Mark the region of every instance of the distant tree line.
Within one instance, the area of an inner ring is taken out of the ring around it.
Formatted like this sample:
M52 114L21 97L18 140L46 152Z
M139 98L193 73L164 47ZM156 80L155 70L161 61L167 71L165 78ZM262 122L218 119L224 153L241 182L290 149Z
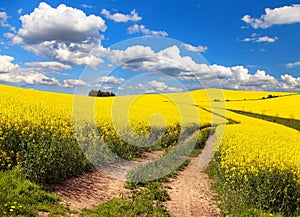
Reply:
M97 97L111 97L116 95L112 92L110 92L106 91L106 92L99 90L94 90L94 89L90 91L88 95L90 96Z
M280 97L276 95L272 95L270 94L266 97L262 97L262 99L268 99Z

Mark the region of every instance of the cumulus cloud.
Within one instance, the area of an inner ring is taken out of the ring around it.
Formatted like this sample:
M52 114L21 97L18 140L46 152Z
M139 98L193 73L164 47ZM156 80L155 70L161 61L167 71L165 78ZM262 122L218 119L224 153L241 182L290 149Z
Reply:
M14 61L14 57L9 56L5 55L0 55L0 74L13 72L15 70L19 68L19 65L17 64L11 63Z
M103 61L99 58L99 53L105 49L101 46L101 41L103 38L98 31L105 31L106 29L105 21L99 16L91 15L87 16L83 11L61 4L57 8L53 8L46 3L42 2L32 13L21 16L22 27L18 30L17 35L12 38L12 44L22 44L25 49L38 55L53 59L67 62L78 65L85 64L95 66Z
M291 63L287 63L286 66L287 68L291 68L300 66L300 61L296 61L298 62Z
M38 84L62 86L61 85L58 79L54 77L50 77L46 75L49 72L58 71L60 70L71 69L70 66L66 65L56 62L33 62L23 64L27 67L22 67L17 64L13 64L14 57L4 55L0 55L0 81L4 82L13 83L24 85L25 84L34 85Z
M134 25L128 28L128 33L131 34L142 33L143 35L154 36L161 36L165 37L169 35L168 34L166 31L157 31L151 30L147 28L143 25L134 24Z
M291 90L298 90L299 92L300 88L300 77L296 78L290 75L286 74L285 75L281 75L281 87L282 89Z
M263 43L261 42L268 43L273 43L277 41L278 39L278 37L277 37L261 36L255 33L254 33L250 36L252 37L245 38L241 41L246 42L252 42Z
M4 82L20 84L25 84L34 85L38 84L49 85L55 85L60 86L60 82L55 78L53 77L51 78L42 73L33 72L27 71L23 71L19 70L14 72L4 74L0 74L0 81Z
M72 67L69 65L68 65L58 62L50 61L52 62L28 62L23 65L27 66L32 67L39 71L48 71L46 72L53 71L70 70Z
M108 19L112 20L116 22L121 22L125 23L129 21L133 21L136 22L142 20L142 17L139 16L135 10L132 10L130 14L123 14L119 13L111 14L111 12L105 9L102 9L101 14L105 16Z
M3 36L8 39L12 39L15 35L13 33L7 32L8 33L4 33Z
M8 27L10 25L6 23L8 22L7 21L8 17L6 12L0 12L0 26L4 27Z
M100 78L96 79L96 83L105 83L116 84L120 84L124 82L126 80L123 78L118 78L114 76L101 76L103 77L98 77Z
M265 14L261 15L261 17L259 18L253 18L249 15L245 15L242 19L243 22L250 24L253 28L257 29L258 28L268 28L274 25L291 24L300 22L300 4L294 4L290 6L285 6L277 8L272 9L268 8L265 9Z
M266 89L276 87L276 86L278 83L277 79L269 74L268 76L264 70L257 70L255 74L253 75L249 75L247 80L245 80L245 83L241 83L242 85L249 86L254 86L255 88L260 87L258 88Z
M111 62L115 64L120 65L125 69L133 71L145 71L155 73L160 73L167 74L173 76L189 76L189 74L206 73L207 66L195 63L190 56L186 56L182 57L180 53L180 49L176 46L169 47L158 52L154 52L150 47L146 47L138 45L129 47L125 50L111 50L108 57Z
M6 27L10 29L10 30L14 32L16 31L15 27L11 26L8 22L7 24L8 17L9 18L6 12L0 12L0 27Z
M209 65L201 63L196 63L190 56L182 56L178 46L174 46L155 52L150 47L138 46L127 47L127 50L112 50L108 57L112 63L121 65L124 69L134 71L142 71L156 74L159 73L171 76L182 81L188 81L197 80L203 82L205 82L206 86L213 86L219 83L225 88L248 89L276 89L279 85L279 81L274 77L262 70L258 70L252 75L245 66L224 66L216 64ZM164 87L163 83L156 83L157 87Z
M63 81L63 85L61 86L68 88L72 88L76 86L90 86L89 84L82 80L74 79L67 79Z
M208 47L207 46L203 46L199 45L200 46L195 46L188 44L183 44L183 45L187 50L197 52L204 52L208 50Z
M24 49L37 55L46 57L52 59L58 60L77 65L88 65L94 68L104 61L99 57L106 52L104 47L100 46L100 41L99 43L95 42L81 43L69 43L67 44L63 42L47 41L42 43L34 45L24 45Z
M169 86L163 82L158 81L154 80L151 81L147 83L149 84L149 85L157 91L155 92L176 92L183 91L183 89L182 88L174 87Z
M130 93L134 94L139 93L155 93L156 91L152 88L151 88L149 84L145 84L139 83L136 85L120 86L114 89L118 90L116 91L121 91L121 93L127 93L131 94Z
M258 42L263 42L274 43L277 39L278 41L278 37L270 38L272 37L266 36L262 36L264 37L260 37L255 41Z
M61 4L57 8L53 8L46 3L42 2L32 13L21 16L20 19L22 23L22 28L18 30L18 35L24 43L29 44L37 44L46 41L50 41L57 40L55 41L74 42L81 42L86 40L90 37L99 37L99 33L98 30L105 31L106 27L104 20L100 17L93 15L87 16L83 11Z
M145 46L138 45L129 47L125 50L111 50L108 55L109 60L113 63L116 64L120 64L131 60L135 60L137 59L151 57L155 55L155 53L152 49L151 47Z

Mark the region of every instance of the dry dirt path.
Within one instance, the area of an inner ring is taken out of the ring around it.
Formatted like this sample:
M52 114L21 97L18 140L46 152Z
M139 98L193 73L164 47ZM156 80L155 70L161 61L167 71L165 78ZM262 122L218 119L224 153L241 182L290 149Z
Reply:
M215 193L210 189L212 182L202 170L206 167L213 155L212 151L212 147L214 140L214 136L210 136L206 143L201 155L195 158L191 158L191 162L185 170L179 173L175 179L172 179L165 184L171 187L168 191L172 199L164 204L166 208L170 211L171 215L175 217L187 217L189 216L200 217L204 216L209 217L219 216L220 210L213 198ZM70 209L80 212L84 208L90 208L96 205L107 201L122 194L127 194L130 192L124 188L125 181L112 178L98 171L91 173L85 174L79 177L67 180L62 184L56 186L55 193L62 197L62 202L70 204ZM141 162L148 162L154 160L162 155L162 152L158 152L154 153L147 153L142 157ZM125 166L125 169L119 168L122 171L117 171L118 175L123 176L129 168L136 166L134 164Z
M170 212L172 216L177 217L186 217L190 216L195 217L214 217L219 216L220 210L217 205L217 203L213 198L215 194L210 188L212 183L207 174L202 171L207 165L213 155L212 147L214 140L214 136L210 136L206 143L205 147L201 154L195 158L191 158L191 162L185 170L179 173L175 179L172 179L166 184L172 188L168 190L169 195L170 193L171 200L166 202L165 206Z
M67 180L62 184L56 186L54 193L58 194L62 198L62 202L70 205L70 209L74 210L79 211L84 208L90 208L96 205L107 201L115 197L119 197L121 193L126 193L124 187L124 182L110 177L98 171L93 172L85 174L79 177L74 178Z
M146 163L154 160L162 156L163 152L161 151L155 151L148 153L144 153L139 160L139 162L129 161L125 164L121 165L113 165L109 167L104 169L105 173L101 172L97 170L91 173L87 173L79 177L73 178L67 180L62 184L56 186L54 193L58 194L62 198L62 202L69 204L70 209L75 210L79 212L84 208L91 208L95 205L105 202L113 198L118 197L122 194L127 195L130 191L124 188L126 177L127 172L131 170L139 165L139 163Z

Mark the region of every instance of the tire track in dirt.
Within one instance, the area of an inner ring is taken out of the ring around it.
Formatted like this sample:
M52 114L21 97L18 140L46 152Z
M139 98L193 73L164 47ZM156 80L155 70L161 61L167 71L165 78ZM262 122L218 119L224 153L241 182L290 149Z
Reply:
M57 185L54 192L62 198L62 202L69 204L70 209L75 210L80 212L84 208L90 208L96 205L107 201L115 197L119 197L121 193L126 193L124 187L124 182L110 177L98 171L93 171L95 172L85 174L79 177L74 178L66 180L63 184Z
M172 188L167 190L171 198L170 201L165 202L165 206L170 212L172 216L177 217L189 217L187 216L196 217L216 217L220 215L220 210L217 203L214 199L216 193L210 188L212 184L212 180L210 180L207 174L202 171L207 165L213 156L212 148L215 138L212 134L208 139L202 154L195 158L191 158L191 161L187 168L184 171L180 172L176 178L172 179L166 184Z
M56 186L54 192L62 198L62 203L68 203L71 210L75 210L79 212L84 208L91 208L96 205L106 202L113 198L118 198L121 194L128 195L130 192L130 190L124 188L127 172L133 169L141 163L146 163L155 160L163 155L163 151L154 151L141 154L140 162L130 161L126 164L120 165L112 165L106 169L104 173L97 170L91 173L87 173L79 177L72 178L67 180L63 183ZM112 177L119 177L117 179Z

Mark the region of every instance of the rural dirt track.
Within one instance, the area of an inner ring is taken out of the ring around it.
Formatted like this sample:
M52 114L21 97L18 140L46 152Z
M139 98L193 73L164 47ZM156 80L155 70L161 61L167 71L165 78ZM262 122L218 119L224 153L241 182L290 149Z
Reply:
M79 211L84 208L91 208L95 205L105 202L115 197L119 197L122 193L126 195L130 192L124 188L125 181L124 180L126 176L128 170L136 167L137 162L129 162L129 164L115 167L108 168L115 171L109 176L107 175L97 170L97 171L90 173L85 174L79 177L74 178L67 180L62 184L56 186L54 193L58 194L62 198L62 202L70 205L70 209L74 210ZM145 163L156 159L162 156L163 152L161 151L153 151L155 152L146 153L142 154L140 161ZM119 179L115 179L111 177L119 177Z
M70 205L70 209L74 210L79 211L84 208L90 208L95 205L105 202L115 197L119 197L121 193L125 193L124 182L110 177L105 175L98 171L93 172L85 174L79 177L67 180L62 184L56 186L55 193L61 196L62 202L66 202Z
M212 182L208 177L208 175L202 170L209 162L213 154L211 151L214 140L214 136L210 136L201 155L195 158L191 158L191 162L184 171L179 172L178 176L165 184L172 188L167 190L170 195L171 200L164 203L164 205L170 212L172 216L177 217L216 217L220 215L220 210L213 198L215 193L210 189ZM96 205L107 201L115 197L119 197L121 193L128 194L129 190L124 189L125 182L120 180L114 179L98 171L91 173L85 174L79 177L67 180L62 184L56 186L55 193L62 197L62 202L70 204L70 209L75 210L80 212L82 208L90 208ZM149 153L142 157L142 161L150 161L162 155L161 151L156 153Z
M172 216L177 217L189 217L187 216L196 217L216 217L220 215L220 210L216 202L213 198L215 194L210 188L212 181L209 179L207 174L202 171L213 155L211 150L214 140L214 136L210 136L206 143L205 149L203 150L202 154L195 158L191 158L191 162L185 170L179 173L179 175L174 179L172 179L166 184L172 188L168 190L169 195L170 193L171 200L166 202L165 206L170 212Z

